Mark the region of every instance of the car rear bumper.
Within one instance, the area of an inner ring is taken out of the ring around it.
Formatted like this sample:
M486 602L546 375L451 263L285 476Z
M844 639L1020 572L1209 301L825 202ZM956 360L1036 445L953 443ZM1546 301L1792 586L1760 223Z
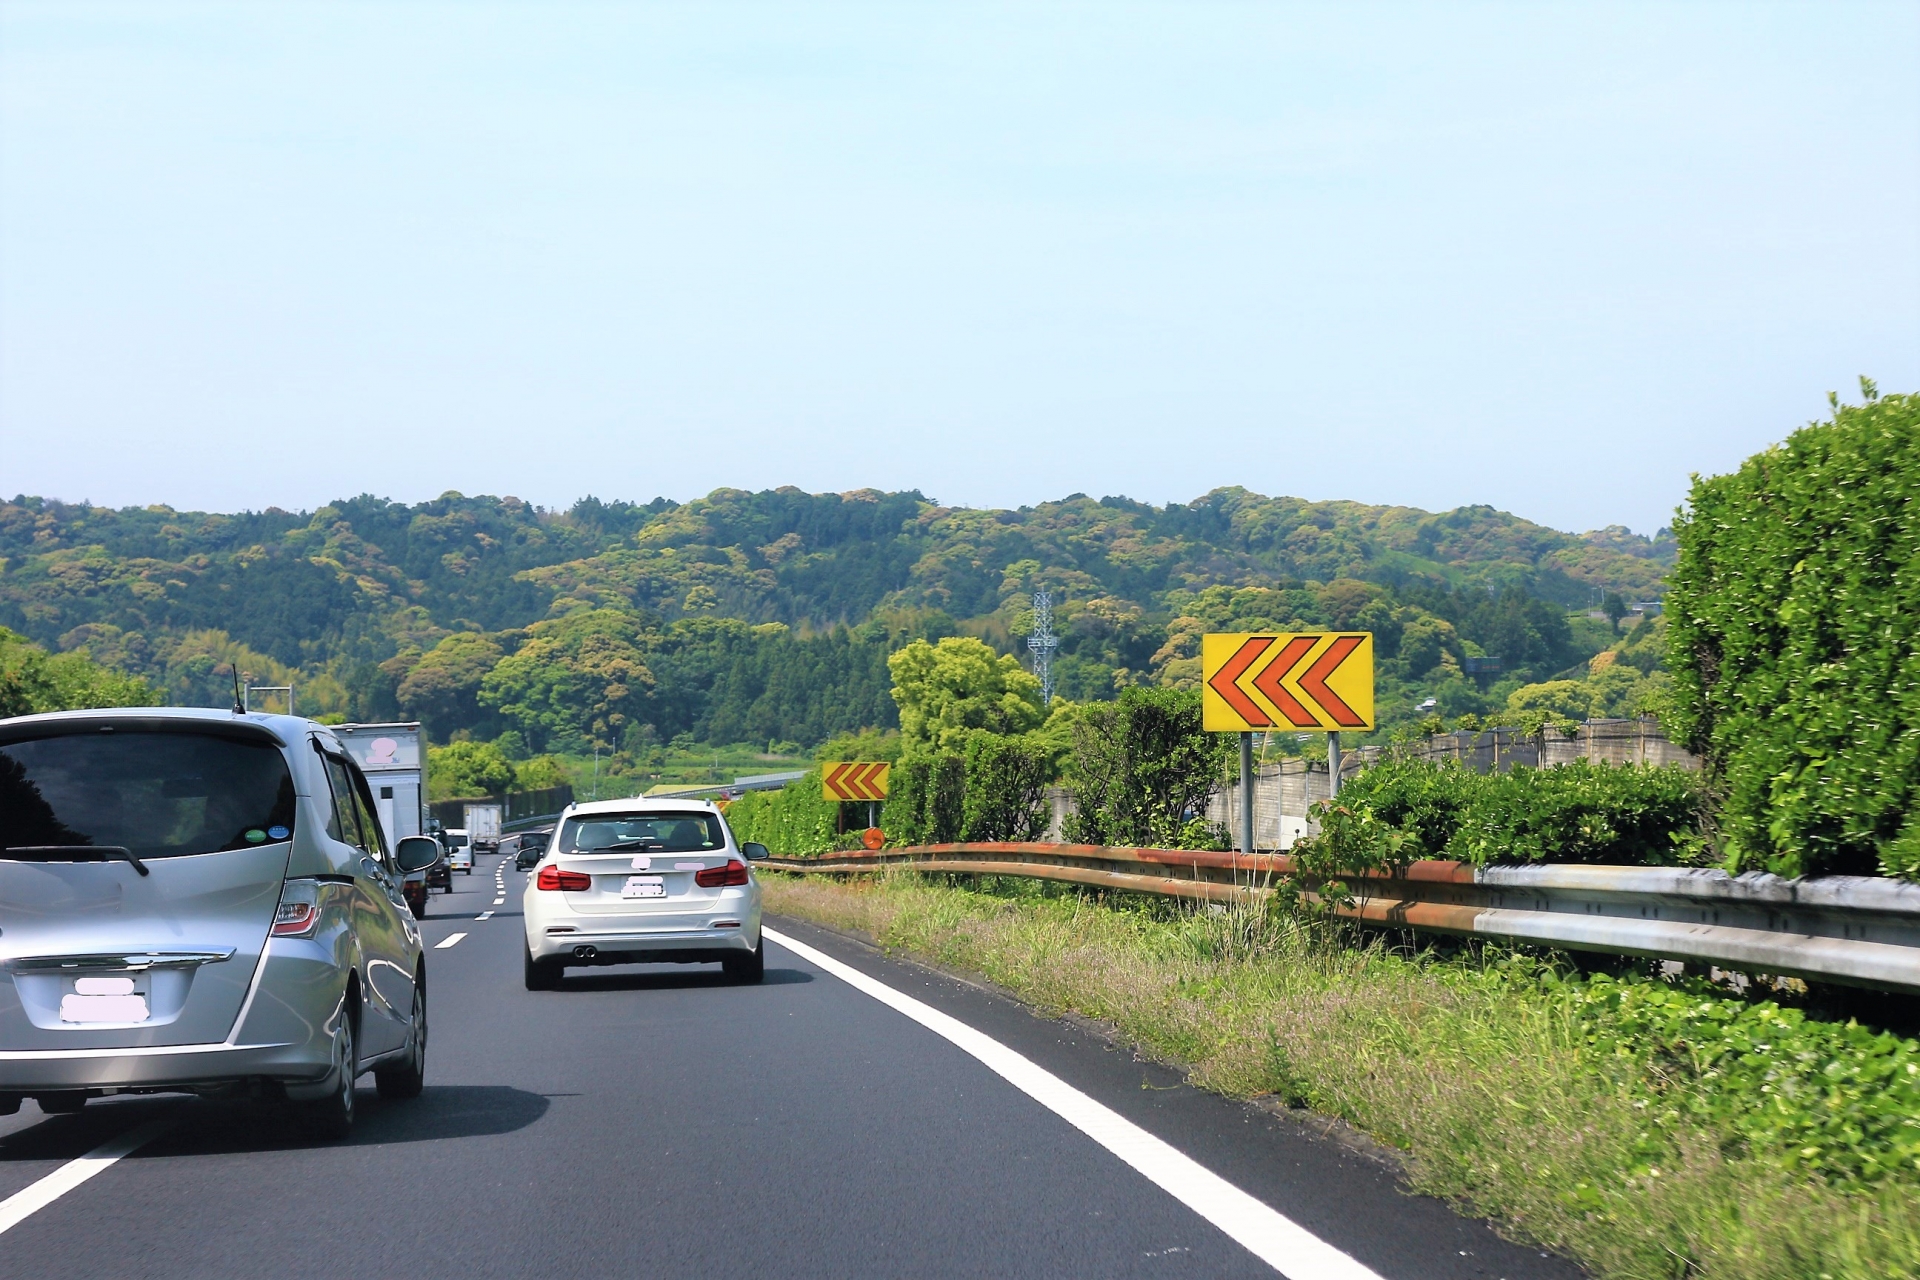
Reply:
M756 917L735 928L682 928L670 930L649 930L631 927L596 927L586 923L575 925L570 933L539 933L528 936L529 950L536 960L561 960L570 964L679 963L713 962L753 952L759 942L759 922ZM592 948L593 956L580 957L579 948Z
M38 1090L98 1089L180 1089L221 1086L258 1078L294 1084L323 1079L332 1068L332 1040L317 1035L311 1042L298 1044L208 1044L130 1048L15 1051L0 1052L0 1092L30 1094Z

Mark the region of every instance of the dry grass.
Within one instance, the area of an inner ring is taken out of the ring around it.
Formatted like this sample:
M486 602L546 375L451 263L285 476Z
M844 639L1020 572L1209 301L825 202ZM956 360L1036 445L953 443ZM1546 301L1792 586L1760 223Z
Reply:
M1007 886L1006 895L968 890L903 875L851 884L769 876L767 909L866 934L882 944L936 965L982 976L1044 1009L1107 1019L1151 1053L1186 1064L1194 1083L1234 1097L1270 1095L1341 1118L1408 1154L1413 1185L1498 1221L1512 1235L1564 1252L1606 1277L1884 1277L1920 1275L1920 1208L1912 1185L1853 1197L1792 1180L1769 1165L1722 1158L1722 1134L1652 1137L1645 1083L1629 1065L1598 1059L1586 1046L1571 1002L1538 981L1538 966L1522 958L1479 955L1448 960L1335 944L1286 920L1249 913L1188 913Z

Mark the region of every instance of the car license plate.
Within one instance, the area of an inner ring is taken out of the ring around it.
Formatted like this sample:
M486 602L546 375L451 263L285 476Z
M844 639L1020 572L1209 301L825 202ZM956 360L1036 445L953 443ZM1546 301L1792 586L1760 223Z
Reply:
M146 1021L150 1015L145 993L137 991L134 981L124 976L74 979L73 991L63 996L60 1007L61 1021L76 1023L124 1023Z
M624 884L622 897L628 899L663 898L666 894L663 876L629 876Z

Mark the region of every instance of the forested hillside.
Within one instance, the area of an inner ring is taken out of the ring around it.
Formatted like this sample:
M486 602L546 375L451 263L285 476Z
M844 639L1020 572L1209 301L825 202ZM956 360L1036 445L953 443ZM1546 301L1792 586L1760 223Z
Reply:
M421 716L435 736L500 737L522 750L636 750L667 740L815 742L839 730L894 723L885 656L912 638L964 633L1019 651L1033 589L1056 592L1061 694L1076 700L1103 699L1129 683L1190 683L1197 670L1197 635L1212 628L1364 626L1380 634L1384 711L1402 719L1426 696L1453 714L1497 707L1518 684L1568 674L1612 640L1611 627L1567 615L1610 594L1656 597L1673 547L1617 529L1571 536L1480 506L1445 512L1275 498L1227 488L1169 507L1080 495L1018 511L943 507L914 492L819 495L784 489L639 505L586 498L560 513L509 498L446 496L413 506L363 496L306 513L201 514L160 507L114 510L25 497L0 505L0 623L53 651L74 651L148 681L170 703L225 705L232 662L260 683L296 683L303 711L359 718ZM1468 677L1465 658L1500 656L1501 678Z

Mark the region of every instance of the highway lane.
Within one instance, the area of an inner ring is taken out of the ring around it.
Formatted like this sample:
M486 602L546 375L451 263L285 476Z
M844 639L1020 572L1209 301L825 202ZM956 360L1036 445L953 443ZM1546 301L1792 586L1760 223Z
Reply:
M417 1102L383 1103L365 1081L355 1136L335 1146L293 1140L269 1110L177 1099L103 1100L75 1117L40 1117L30 1104L0 1124L0 1196L9 1195L112 1137L156 1117L174 1122L166 1133L0 1235L0 1272L41 1276L294 1274L573 1276L705 1274L721 1267L747 1275L1274 1275L1220 1231L969 1055L808 961L770 944L766 984L733 988L703 966L578 972L559 993L527 993L520 987L519 875L486 857L451 895L434 895L427 923L428 955L432 1036L427 1091ZM1036 1017L1003 998L788 920L781 931L996 1038L1393 1280L1417 1277L1573 1277L1577 1271L1396 1189L1386 1168L1259 1111L1203 1094L1074 1026Z

